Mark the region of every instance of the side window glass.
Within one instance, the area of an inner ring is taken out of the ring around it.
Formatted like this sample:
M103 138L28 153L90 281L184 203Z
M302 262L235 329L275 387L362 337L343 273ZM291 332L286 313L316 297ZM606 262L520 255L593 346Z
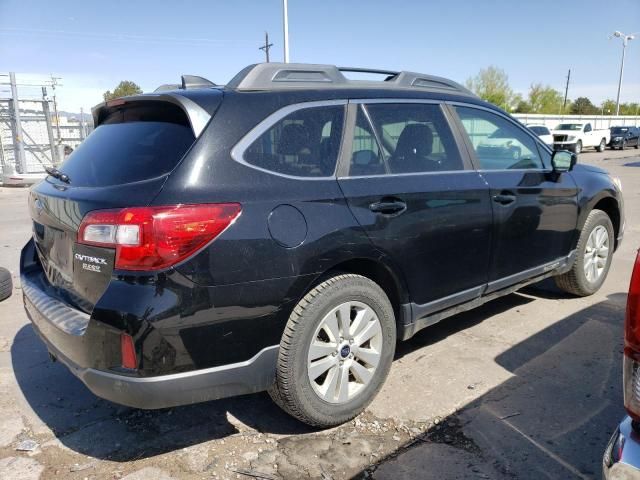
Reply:
M584 128L584 132L587 133L592 131L592 128L590 124L586 124Z
M375 136L361 106L358 109L358 111L352 147L352 152L349 173L350 176L360 176L381 175L385 173L385 165Z
M484 110L466 107L455 107L458 115L476 153L481 169L488 170L519 169L543 169L543 164L536 143L532 137L528 135L514 124L501 116Z
M371 104L366 107L382 144L383 152L390 173L415 173L464 170L464 166L452 133L443 114L439 105L433 104Z
M326 177L334 174L342 133L344 114L344 106L319 107L307 108L296 111L279 121L265 132L247 148L243 156L244 160L251 165L282 174L304 177Z

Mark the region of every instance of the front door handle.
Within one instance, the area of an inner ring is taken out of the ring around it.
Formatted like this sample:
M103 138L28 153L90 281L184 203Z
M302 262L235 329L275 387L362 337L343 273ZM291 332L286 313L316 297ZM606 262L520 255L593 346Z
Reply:
M371 203L369 206L369 208L372 212L379 213L386 215L397 215L404 212L407 208L406 203L400 200L387 200L383 199L382 201Z
M517 197L513 194L505 192L501 193L493 196L493 201L502 205L508 205L515 202Z

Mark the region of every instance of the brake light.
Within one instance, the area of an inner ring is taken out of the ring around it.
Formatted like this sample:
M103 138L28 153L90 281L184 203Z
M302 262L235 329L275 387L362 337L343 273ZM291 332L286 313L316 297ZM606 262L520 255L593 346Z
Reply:
M134 343L132 337L125 333L121 333L120 340L121 338L121 363L123 368L132 369L137 369L137 361Z
M628 294L624 331L624 365L623 369L624 395L624 400L625 408L631 417L636 421L640 421L640 252L639 250L635 262Z
M77 243L112 248L116 249L115 268L126 270L156 270L169 267L187 258L214 239L236 219L241 211L241 205L233 202L223 204L183 205L153 207L139 207L111 210L99 210L87 213L81 223L78 233Z

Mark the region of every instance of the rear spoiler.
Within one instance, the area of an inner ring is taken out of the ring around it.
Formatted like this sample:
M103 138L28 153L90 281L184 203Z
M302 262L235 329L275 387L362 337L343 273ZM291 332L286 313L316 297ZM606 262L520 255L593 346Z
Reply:
M92 110L93 121L96 128L107 118L107 116L118 108L124 105L141 102L163 102L172 104L178 106L186 115L196 138L200 135L217 109L222 100L223 92L220 90L210 90L205 98L201 96L187 95L173 91L128 96L119 98L101 103L95 106Z

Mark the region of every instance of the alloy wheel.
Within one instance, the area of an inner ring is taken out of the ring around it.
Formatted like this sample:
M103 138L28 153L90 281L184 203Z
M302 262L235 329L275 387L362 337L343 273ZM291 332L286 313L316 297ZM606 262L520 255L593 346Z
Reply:
M347 301L334 308L322 319L313 336L309 348L307 367L308 378L316 394L326 402L343 404L351 400L361 392L370 382L381 359L383 340L382 328L379 318L371 307L361 302Z
M584 271L586 278L590 283L594 283L598 281L602 275L606 267L609 254L609 235L607 229L601 225L597 225L588 237L584 255Z

